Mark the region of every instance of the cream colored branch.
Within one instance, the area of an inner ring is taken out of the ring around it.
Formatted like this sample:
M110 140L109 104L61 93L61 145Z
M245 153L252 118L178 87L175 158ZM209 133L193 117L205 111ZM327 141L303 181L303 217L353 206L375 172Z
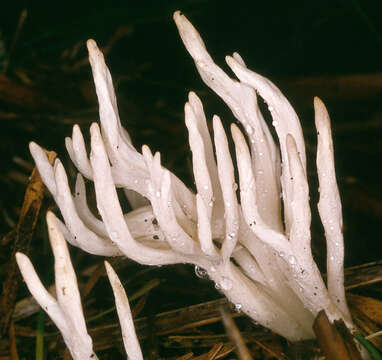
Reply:
M227 138L219 117L215 115L213 119L214 139L216 152L219 180L223 196L225 220L225 231L226 235L222 245L222 260L225 261L230 261L229 260L238 240L239 231L239 214L238 203L236 193L238 186L235 181L234 168L229 150Z
M317 169L320 191L320 197L318 205L318 209L325 232L327 248L327 259L328 291L332 299L344 314L345 316L350 317L350 313L347 306L344 287L344 245L342 229L342 208L336 178L334 164L334 155L333 144L331 134L330 118L325 106L319 98L315 97L314 101L315 113L315 120L317 132Z
M32 265L27 257L19 252L15 255L20 269L27 285L32 294L40 305L48 314L58 327L74 360L93 359L97 359L92 347L92 341L87 332L76 278L70 258L66 242L59 228L54 214L48 211L47 218L47 222L50 240L55 260L55 277L56 293L57 299L54 299L47 291L41 283Z
M113 290L116 306L117 311L121 327L122 337L126 353L128 359L135 360L143 360L142 352L135 331L134 324L131 312L129 302L124 289L117 275L109 263L105 260L105 265L108 277Z

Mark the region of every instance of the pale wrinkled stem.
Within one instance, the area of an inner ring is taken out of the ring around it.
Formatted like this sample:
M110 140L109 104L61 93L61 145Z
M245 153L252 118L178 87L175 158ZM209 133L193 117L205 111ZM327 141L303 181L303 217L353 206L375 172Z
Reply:
M117 275L109 263L105 260L105 265L110 283L112 287L115 299L116 307L121 327L122 336L125 349L128 359L139 360L143 360L143 356L141 350L136 334L135 330L132 316L130 308L129 302L124 289Z
M47 218L49 237L55 260L55 272L56 294L57 299L50 295L42 284L29 259L21 253L17 253L16 257L20 270L27 285L32 294L40 305L48 314L57 326L62 334L65 342L74 360L93 359L97 359L92 347L92 341L87 332L76 278L70 258L66 242L60 230L54 214L48 211Z
M334 154L329 115L324 105L320 99L316 97L314 100L315 112L315 120L317 132L317 168L320 190L320 197L318 205L318 209L325 232L327 248L328 291L333 301L337 305L344 315L350 318L350 313L347 306L344 287L344 246L342 224L342 208L335 174L334 161Z

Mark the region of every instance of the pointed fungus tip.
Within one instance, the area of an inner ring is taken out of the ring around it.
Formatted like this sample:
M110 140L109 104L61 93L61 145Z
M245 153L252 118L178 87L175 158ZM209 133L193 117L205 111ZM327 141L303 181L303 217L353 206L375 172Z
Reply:
M86 43L87 47L89 51L96 49L98 49L98 47L96 41L93 39L88 39Z

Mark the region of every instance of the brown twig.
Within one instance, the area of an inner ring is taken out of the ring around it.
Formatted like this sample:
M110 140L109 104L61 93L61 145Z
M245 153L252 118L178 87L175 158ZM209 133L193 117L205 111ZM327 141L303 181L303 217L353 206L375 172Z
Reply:
M232 318L231 314L222 306L220 310L221 315L224 326L228 335L232 341L236 346L236 351L240 360L252 360L252 357L239 330L236 325Z
M345 269L345 289L347 290L357 288L364 286L373 284L382 281L382 260L373 262L346 268Z
M194 354L191 352L189 353L188 353L182 356L176 358L175 360L187 360L192 358Z
M266 345L262 342L253 337L251 337L251 340L261 348L277 359L280 360L290 360L290 358L284 354L279 352L277 352L272 349L268 346Z
M89 295L91 291L94 287L100 278L105 272L105 270L103 262L100 262L95 269L85 285L83 290L82 293L83 298L85 298Z
M11 256L7 268L7 275L3 285L3 292L0 300L1 308L1 313L0 330L2 336L7 332L12 314L14 309L19 280L17 265L15 259L15 255L17 251L28 252L30 244L38 218L44 194L44 186L40 176L36 168L32 172L30 183L27 188L13 240L13 246ZM52 164L56 156L55 152L48 152L49 160Z
M362 360L361 356L357 349L350 333L343 321L337 321L333 324L330 323L324 310L321 310L314 321L313 328L322 351L327 360Z
M10 349L10 353L11 357L12 360L19 360L19 359L16 342L16 338L14 326L13 322L11 322L9 328Z
M117 29L113 34L111 38L108 41L105 46L101 47L102 52L104 55L106 57L118 41L132 32L132 26L130 25L125 25L117 28ZM64 66L63 65L62 70L69 72L73 72L84 66L88 66L89 62L89 60L87 56L83 58L74 63L73 65L69 66Z
M228 344L218 343L213 346L208 353L195 357L191 360L217 360L223 358L234 351L235 347L233 344Z
M223 343L219 343L215 345L214 345L210 351L208 352L207 356L207 360L214 360L222 348L224 344Z

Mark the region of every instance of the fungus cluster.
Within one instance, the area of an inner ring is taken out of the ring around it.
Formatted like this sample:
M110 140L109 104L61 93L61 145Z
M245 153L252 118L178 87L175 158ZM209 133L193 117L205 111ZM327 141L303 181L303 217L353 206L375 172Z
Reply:
M59 207L64 222L49 216L51 239L60 238L60 245L52 239L57 263L57 248L64 249L59 232L63 233L67 242L94 255L111 256L126 256L141 264L158 265L189 263L204 271L226 297L253 320L292 341L313 338L312 323L318 312L324 309L330 319L343 319L349 328L354 328L346 302L343 281L343 263L344 253L341 204L336 181L329 116L324 105L317 97L314 101L317 135L317 167L320 196L318 206L327 242L327 287L312 256L311 247L309 191L306 170L305 145L299 120L292 106L272 82L247 68L239 53L225 58L237 79L233 79L214 63L196 29L179 11L173 16L185 47L192 57L203 81L228 105L240 126L232 124L230 130L234 145L234 154L230 153L227 135L218 116L213 116L213 137L209 133L201 99L191 91L185 106L185 121L188 131L196 193L187 188L179 178L162 166L159 153L152 154L148 146L143 146L141 153L135 149L127 132L121 125L111 76L102 54L93 40L86 42L99 104L100 125L94 122L90 127L91 151L88 155L79 125L74 125L72 136L66 139L67 152L78 170L74 193L70 189L65 169L59 159L51 166L42 148L33 142L30 149L43 180ZM65 297L58 290L56 302L45 290L44 295L32 290L33 283L39 281L34 272L24 271L32 266L23 255L17 257L24 277L33 294L42 305L49 299L48 312L62 332L66 342L77 341L66 334L70 303L63 309L61 303ZM94 183L99 217L88 207L83 176ZM276 143L257 103L259 95L267 104L278 139ZM122 188L133 210L124 215L117 194L117 188ZM78 315L80 323L72 325L87 336L86 327ZM63 281L60 268L56 265L56 281ZM73 303L80 310L80 299L77 291ZM89 354L91 354L91 341L84 335L84 342L90 341ZM108 267L109 276L115 280L112 270ZM54 315L54 310L63 315ZM235 179L235 165L238 175Z

